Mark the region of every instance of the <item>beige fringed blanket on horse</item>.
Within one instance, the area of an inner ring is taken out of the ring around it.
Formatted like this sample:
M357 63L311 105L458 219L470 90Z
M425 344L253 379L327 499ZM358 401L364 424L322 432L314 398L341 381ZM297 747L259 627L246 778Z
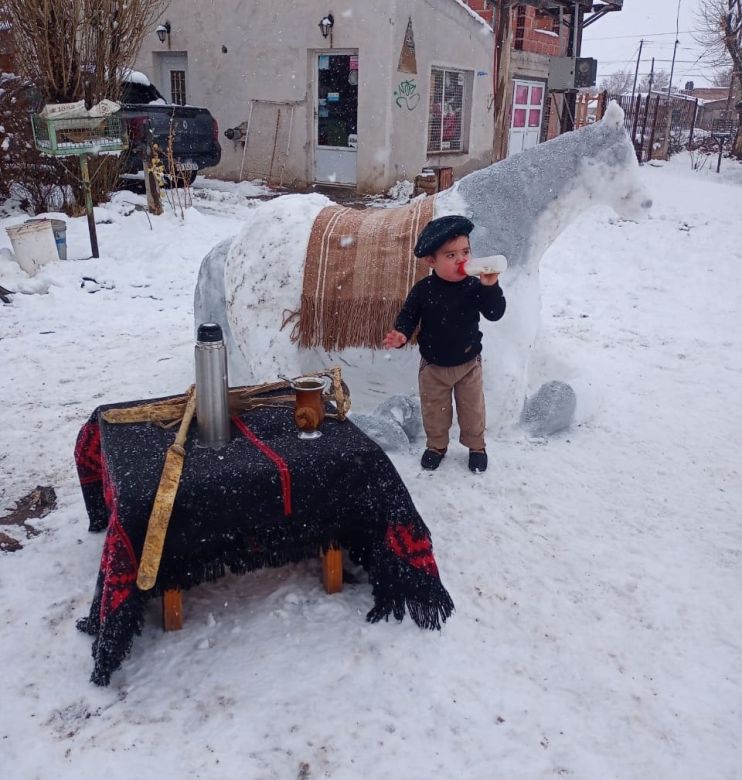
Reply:
M304 275L299 323L291 337L304 348L321 346L330 352L352 347L380 348L384 336L393 326L395 318L412 286L430 272L427 264L414 256L413 250L419 234L433 216L434 197L428 197L401 208L356 210L337 206L327 207L320 212L313 224L308 246Z

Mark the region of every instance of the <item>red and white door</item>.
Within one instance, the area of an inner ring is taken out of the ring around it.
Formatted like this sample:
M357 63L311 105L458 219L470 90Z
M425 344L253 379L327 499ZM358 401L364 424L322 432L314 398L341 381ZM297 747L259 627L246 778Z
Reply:
M509 137L508 154L510 156L536 146L540 140L541 129L544 107L545 86L543 82L534 82L515 79L513 89L513 99Z

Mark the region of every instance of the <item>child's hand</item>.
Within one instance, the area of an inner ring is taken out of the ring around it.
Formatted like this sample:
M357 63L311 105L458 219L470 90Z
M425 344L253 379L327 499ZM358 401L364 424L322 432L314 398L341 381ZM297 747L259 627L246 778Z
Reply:
M480 282L485 286L492 286L497 283L500 273L484 274L480 274Z
M385 349L392 349L402 347L407 341L407 337L402 333L396 330L391 330L384 338L382 344Z

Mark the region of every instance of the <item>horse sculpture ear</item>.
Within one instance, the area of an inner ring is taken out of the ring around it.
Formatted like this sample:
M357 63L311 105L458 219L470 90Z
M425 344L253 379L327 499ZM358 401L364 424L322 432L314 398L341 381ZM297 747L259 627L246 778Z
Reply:
M602 119L602 123L615 128L623 127L624 123L625 115L623 110L615 100L611 100Z

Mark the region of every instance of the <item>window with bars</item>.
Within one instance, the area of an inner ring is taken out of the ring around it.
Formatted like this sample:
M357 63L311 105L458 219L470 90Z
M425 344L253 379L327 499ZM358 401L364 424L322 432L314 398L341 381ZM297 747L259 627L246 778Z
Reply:
M174 104L182 105L186 105L186 72L183 70L171 70L170 73L171 99Z
M466 151L466 140L465 135L468 125L467 85L470 74L464 71L433 68L431 72L431 84L428 123L428 142L427 149L429 153Z

